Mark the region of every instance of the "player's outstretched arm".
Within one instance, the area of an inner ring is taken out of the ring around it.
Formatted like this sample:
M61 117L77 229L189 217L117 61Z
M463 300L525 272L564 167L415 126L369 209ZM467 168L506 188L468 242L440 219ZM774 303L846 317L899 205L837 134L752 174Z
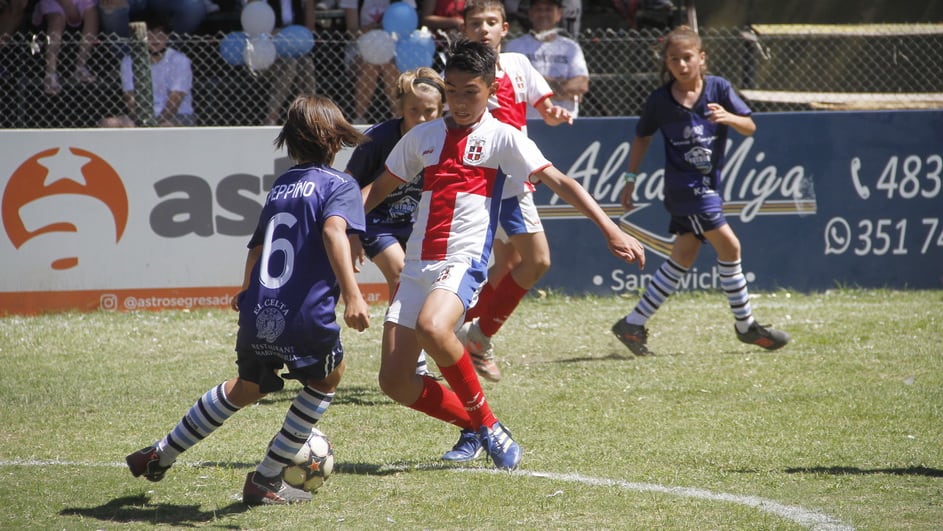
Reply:
M368 213L381 203L396 187L404 182L391 174L388 170L386 170L372 183L364 201L364 207L365 213Z
M369 308L361 293L355 278L348 237L346 220L340 216L330 216L325 220L322 232L325 247L330 264L339 284L342 299L345 306L344 315L345 322L348 327L361 331L369 327Z
M644 269L645 261L644 249L638 240L622 231L608 216L597 203L579 183L564 174L551 165L534 175L562 199L579 210L585 216L597 224L607 241L610 251L617 257L629 263L637 263L640 269Z
M550 126L556 126L565 123L572 125L573 121L573 116L568 110L562 107L552 104L550 98L546 98L536 107L541 116L546 124Z
M231 308L236 311L239 311L238 304L239 295L248 289L251 280L250 277L253 269L260 257L263 249L263 245L258 245L248 250L244 270L244 277L242 285L239 292L231 299Z

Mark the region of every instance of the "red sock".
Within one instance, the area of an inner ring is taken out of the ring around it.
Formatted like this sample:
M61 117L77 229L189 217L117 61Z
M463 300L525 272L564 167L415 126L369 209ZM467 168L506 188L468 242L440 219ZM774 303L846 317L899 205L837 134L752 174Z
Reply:
M493 291L494 295L490 299L489 305L480 312L478 325L484 335L490 337L494 336L518 305L529 290L518 285L509 273L499 283Z
M492 287L490 283L486 282L479 293L477 301L474 307L470 308L466 313L464 322L470 322L475 318L480 316L485 308L490 304L495 292L494 288Z
M408 407L448 423L455 425L464 430L471 429L476 429L469 414L456 394L443 386L430 376L426 375L422 377L424 386L419 398Z
M475 430L483 426L493 426L497 421L486 400L479 380L467 350L456 364L446 367L439 366L442 375L463 403Z

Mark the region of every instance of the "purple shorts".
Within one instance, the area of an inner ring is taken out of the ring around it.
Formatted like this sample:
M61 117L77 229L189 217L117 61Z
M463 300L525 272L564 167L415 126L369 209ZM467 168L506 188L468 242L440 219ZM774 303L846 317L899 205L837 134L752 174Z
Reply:
M403 223L401 224L380 224L368 226L365 233L360 236L365 253L371 260L391 245L398 244L405 248L405 245L412 231L412 223Z
M711 230L719 228L727 224L725 217L722 212L712 212L685 216L672 216L668 229L669 233L681 235L681 234L692 233L701 241L705 241L704 233Z

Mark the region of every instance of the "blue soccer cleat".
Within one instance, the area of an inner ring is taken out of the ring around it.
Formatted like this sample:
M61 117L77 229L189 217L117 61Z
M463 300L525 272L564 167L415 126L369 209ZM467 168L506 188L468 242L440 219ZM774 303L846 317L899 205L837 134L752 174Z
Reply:
M485 450L492 459L497 468L507 470L512 470L516 468L520 462L522 457L522 449L512 438L509 430L499 423L496 423L490 428L483 426L479 431L479 436L483 443Z
M459 440L450 451L446 452L442 457L443 460L454 462L465 462L477 459L484 452L482 441L478 434L472 430L462 430Z

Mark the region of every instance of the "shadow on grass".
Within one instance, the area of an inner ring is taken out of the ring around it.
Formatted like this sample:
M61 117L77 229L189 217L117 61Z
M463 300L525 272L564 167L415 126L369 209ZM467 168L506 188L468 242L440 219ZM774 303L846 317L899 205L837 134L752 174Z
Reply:
M343 404L361 406L396 405L393 401L384 395L378 387L356 386L345 386L342 381L332 402L333 405ZM287 382L285 389L269 394L257 403L261 405L284 403L291 403L297 395L300 386L293 382Z
M575 357L553 360L552 363L575 363L590 362L614 360L619 360L624 361L635 360L637 356L631 355L627 355L616 353L610 353L609 355L600 357L594 356Z
M201 524L212 521L231 514L246 512L249 508L238 501L225 507L209 510L201 510L199 505L151 504L148 496L143 494L113 499L107 503L95 507L81 508L66 508L60 511L60 515L67 516L78 516L110 522L143 522L153 524L162 524L181 527L195 527ZM227 526L223 528L239 529L239 525Z
M858 467L836 466L831 467L805 467L787 468L783 471L790 474L797 473L826 474L841 475L866 475L877 474L900 475L908 475L932 477L939 477L943 478L943 470L921 466L914 466L903 468L885 468L863 469Z

